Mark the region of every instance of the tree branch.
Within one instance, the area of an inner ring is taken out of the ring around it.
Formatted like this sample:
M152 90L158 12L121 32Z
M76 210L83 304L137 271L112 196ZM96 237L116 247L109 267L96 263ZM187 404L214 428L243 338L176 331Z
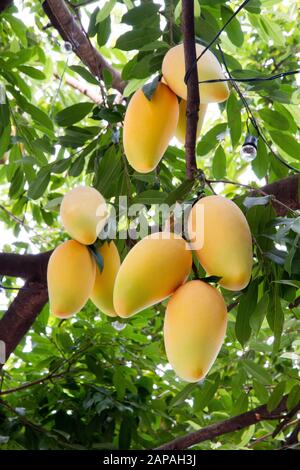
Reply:
M63 0L45 0L42 5L45 12L54 27L60 34L64 41L69 42L72 46L74 52L89 69L94 76L99 79L102 79L103 70L108 70L112 77L112 87L122 93L126 85L126 84L122 79L120 73L114 69L98 51L91 44L88 37L81 27L77 22Z
M196 55L194 21L194 0L182 0L182 11L184 47L185 63L186 74L190 71L187 82L187 97L186 120L186 136L185 140L186 162L186 167L187 179L194 179L197 171L196 156L196 140L198 117L200 102L198 80L198 69L194 66L197 59Z
M157 448L159 450L178 450L185 449L205 441L210 440L225 434L240 430L265 420L275 420L284 418L283 414L286 410L287 395L285 396L275 410L269 412L266 405L260 406L250 411L234 417L211 425L194 432L178 438Z
M26 290L20 290L18 294L3 317L0 321L0 340L4 342L5 346L6 360L15 349L20 342L27 333L38 315L48 300L48 294L46 282L36 281L27 281L24 286Z
M35 255L27 254L23 255L11 253L0 253L0 276L17 277L30 280L46 280L46 272L48 261L52 251L47 252Z
M299 188L300 188L300 175L293 175L284 179L276 181L261 188L266 194L271 194L275 196L277 200L284 204L288 207L293 210L299 210L300 208ZM276 211L277 215L281 216L287 214L288 210L279 204L274 201L273 204Z
M95 92L94 90L87 86L83 83L70 76L65 76L64 79L65 83L74 89L79 91L81 93L88 97L92 101L97 104L101 104L103 100L100 94ZM60 76L56 73L54 73L54 77L59 80L60 80Z

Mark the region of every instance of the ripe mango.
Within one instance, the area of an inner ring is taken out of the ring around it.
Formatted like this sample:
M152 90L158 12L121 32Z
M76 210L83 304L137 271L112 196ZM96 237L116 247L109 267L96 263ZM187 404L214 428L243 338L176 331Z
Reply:
M164 339L166 352L168 360L178 376L184 380L190 382L196 382L204 378L213 364L221 348L226 333L227 319L227 309L223 298L219 291L205 282L198 280L193 280L180 287L171 298L167 306L164 324Z
M125 116L123 134L123 141L125 154L131 166L137 171L141 173L147 173L155 169L167 148L170 140L175 134L179 113L179 107L177 97L166 85L159 83L150 101L146 97L141 89L135 92L129 103Z
M175 135L178 140L183 144L185 143L186 129L186 107L187 103L185 100L181 100L180 104L179 105L179 118L177 127ZM208 104L200 104L198 117L197 132L197 140L199 136L203 125L203 124Z
M114 306L117 314L124 318L129 317L144 309L162 301L173 293L187 278L190 272L192 263L192 256L187 244L184 239L179 236L169 232L158 232L145 237L132 248L121 265L115 283L113 296Z
M185 100L187 100L187 87L184 81L186 71L185 68L185 61L183 44L179 44L168 51L163 60L162 67L162 71L164 79L173 92ZM199 81L202 81L214 79L223 79L225 78L220 64L214 54L208 49L197 63L198 71L198 77ZM200 101L201 103L222 102L228 99L229 95L229 90L226 82L221 82L217 83L205 83L199 84ZM204 49L204 45L196 44L196 53L198 58Z
M50 306L50 310L53 315L60 318L67 318L81 310L89 298L95 281L96 265L94 260L87 247L74 240L69 240L58 246L52 254L49 260L47 272L47 278Z
M117 315L113 306L113 290L116 276L120 266L120 258L118 250L114 242L106 242L96 250L102 255L104 264L103 271L96 267L96 276L94 286L91 295L91 299L96 306L100 311L109 316L114 317Z
M106 202L100 192L91 187L79 186L68 192L63 198L60 209L60 215L64 227L71 237L83 244L88 245L93 244L106 223L107 217L108 215Z
M203 230L204 239L203 246L196 249L196 254L200 262L209 275L221 276L220 284L228 290L237 291L246 287L250 280L252 268L252 241L250 229L246 219L242 212L237 205L230 200L220 196L212 195L199 200L192 209L188 221L189 239L194 242L198 242L201 230ZM197 217L197 207L201 209L201 205L204 210L203 219L199 214Z

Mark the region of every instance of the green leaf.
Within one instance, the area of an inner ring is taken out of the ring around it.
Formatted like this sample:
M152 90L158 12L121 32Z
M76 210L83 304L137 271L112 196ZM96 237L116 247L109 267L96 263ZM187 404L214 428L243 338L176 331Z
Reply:
M99 86L99 82L98 81L85 67L78 65L72 65L68 67L73 71L77 73L89 83Z
M258 178L263 178L267 173L269 166L269 162L268 151L266 145L263 140L260 137L258 140L257 150L257 154L256 158L252 161L252 168Z
M269 397L268 394L267 390L263 384L258 381L254 380L253 381L253 387L256 395L260 402L260 403L265 404L268 400Z
M179 186L169 193L164 202L169 205L171 205L177 202L178 201L179 202L184 201L189 194L192 190L195 183L194 181L190 180L184 180Z
M9 123L1 132L0 130L0 158L2 157L7 150L10 143L10 140L11 128Z
M136 203L144 204L148 205L155 204L159 204L163 203L166 199L167 195L167 193L156 190L146 190L135 197L133 202Z
M26 48L27 46L27 42L26 33L27 29L25 25L20 19L15 17L15 16L8 14L4 14L3 16L10 24L17 37L19 38L22 45Z
M258 289L258 281L256 280L251 283L246 292L241 298L238 307L235 328L236 336L241 345L244 346L249 339L251 335L251 331L250 320L251 316L255 309L257 303Z
M38 123L42 124L44 126L48 129L53 130L53 123L52 121L46 113L39 107L37 107L32 104L28 102L27 102L24 108L23 108L25 112L27 112L32 118L32 119Z
M18 167L12 179L9 191L9 194L10 198L15 198L23 192L24 182L24 175L22 167Z
M298 234L295 238L291 247L287 254L287 256L285 260L284 267L285 269L291 277L292 269L292 263L295 255L299 246L299 242L300 234Z
M152 22L152 17L158 13L160 7L159 6L149 2L141 5L137 7L133 8L123 15L122 19L122 23L125 23L132 26L138 26L144 23L145 19L149 19L150 18Z
M273 349L273 355L277 353L279 349L280 345L281 338L283 330L284 318L284 313L281 305L281 301L276 288L276 293L274 297L273 298L273 306L271 302L271 304L273 309L273 326L274 338Z
M270 135L274 143L285 152L293 158L297 160L300 160L300 144L292 135L283 133L278 131L275 132L271 130Z
M155 93L156 90L159 82L159 77L155 77L150 83L144 85L142 89L144 94L149 101L151 101L154 93Z
M109 15L105 20L101 21L97 26L98 30L97 35L97 43L99 47L104 46L107 42L111 33L111 19Z
M73 177L75 177L79 176L82 172L84 168L85 164L85 160L84 156L80 156L72 163L68 172L69 175Z
M191 396L191 392L197 387L199 387L199 385L194 383L191 383L187 385L174 397L173 397L171 401L170 400L169 408L172 408L182 404L187 398Z
M117 1L118 0L107 0L104 5L99 11L97 14L96 19L96 24L100 23L106 19L109 16Z
M272 412L279 404L283 397L285 390L286 386L286 383L287 382L283 381L278 384L277 385L273 391L267 403L267 408L269 412Z
M33 67L29 66L20 65L18 68L21 72L37 80L45 80L46 78L45 74L41 71L40 70Z
M256 306L254 311L250 318L250 326L254 333L255 334L257 335L261 327L263 321L267 314L269 301L269 296L268 292L265 292L263 296L260 300Z
M127 51L138 49L144 45L145 43L154 41L161 36L161 32L159 29L151 28L146 28L142 29L137 29L129 31L122 35L117 39L115 47L122 50Z
M123 419L120 426L119 437L119 450L126 450L130 449L131 438L132 436L132 432L134 429L133 417L128 416L124 418Z
M244 39L244 35L241 28L240 24L236 17L235 16L227 26L225 30L229 39L235 46L240 47L243 45ZM232 9L227 6L222 5L221 8L222 22L225 23L232 17L233 13Z
M248 359L243 359L242 361L242 365L247 373L249 375L258 380L258 382L259 382L264 385L268 385L272 384L272 377L271 375L265 368L258 364Z
M203 410L210 402L213 398L219 387L220 383L220 378L221 377L217 376L216 380L212 381L206 379L203 385L200 386L198 390L196 396L195 394L194 403L194 412L196 413Z
M43 167L38 173L35 180L30 184L28 191L28 197L34 200L35 200L41 197L44 193L45 192L50 181L50 173L49 168L44 169Z
M208 154L212 149L216 147L219 142L225 138L224 134L228 125L225 123L220 123L222 124L218 124L208 131L202 138L199 142L197 146L197 154L201 156L204 156Z
M88 102L81 102L83 103L78 103L68 107L63 110L56 113L55 118L56 123L60 126L64 127L73 125L75 123L80 121L89 114L95 104Z
M293 386L293 387L289 393L287 401L287 408L289 411L296 407L299 403L300 399L300 385L297 384Z
M104 263L103 256L98 252L94 246L95 245L89 245L88 247L90 251L96 262L98 268L100 272L101 274L104 268Z
M259 110L259 114L260 116L266 124L274 128L284 131L289 129L289 123L285 116L283 116L280 112L276 111L266 108Z
M239 141L240 140L242 127L241 124L241 109L235 93L232 91L227 102L226 108L227 112L228 125L230 132L231 139L233 148L235 148Z
M226 156L223 148L220 144L216 150L213 160L212 167L213 176L217 179L219 179L223 178L226 174Z

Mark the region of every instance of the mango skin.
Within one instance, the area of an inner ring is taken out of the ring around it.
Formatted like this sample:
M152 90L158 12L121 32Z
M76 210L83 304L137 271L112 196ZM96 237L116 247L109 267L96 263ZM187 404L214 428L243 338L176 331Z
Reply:
M170 49L166 54L163 60L162 67L162 71L164 79L167 84L175 94L181 97L182 99L187 100L187 87L184 82L185 72L185 67L184 48L182 43ZM197 63L198 71L198 77L199 81L202 81L214 79L223 79L225 78L220 64L214 54L208 49ZM221 82L217 83L206 83L199 84L200 103L221 102L226 101L229 96L229 89L226 82ZM198 57L204 49L204 45L196 44L196 53Z
M144 173L148 173L156 168L167 148L170 140L174 135L176 130L179 113L179 105L176 95L166 85L159 83L150 102L146 97L141 89L134 93L127 108L124 121L123 137L124 151L129 163L137 172Z
M56 248L50 257L47 270L47 278L50 306L50 310L53 315L60 318L68 318L82 309L89 298L95 281L96 267L95 262L87 247L74 240L70 240L63 243Z
M196 212L198 204L204 206L204 240L203 247L195 250L197 256L203 267L209 275L216 275L222 278L219 282L221 286L229 290L238 291L246 287L250 280L252 269L253 257L251 232L247 221L244 215L237 205L231 201L221 196L212 195L199 200L192 209L188 221L189 239L195 241L200 231L202 220L196 221Z
M196 382L204 378L212 366L222 346L226 332L227 322L227 309L223 298L219 291L210 285L199 280L193 280L180 287L171 298L167 306L164 324L164 339L166 352L168 360L178 376L188 382Z
M96 276L95 281L91 295L91 300L100 311L111 317L117 316L113 304L113 292L115 279L121 263L119 253L115 244L112 240L110 243L106 242L96 250L103 256L104 267L101 273L96 265Z
M158 232L145 237L132 248L121 265L115 283L113 298L115 310L118 315L123 318L129 317L144 309L162 301L171 295L181 284L185 282L190 272L192 263L192 255L184 239L179 236L169 232ZM167 240L162 238L167 236Z
M186 129L186 107L187 103L185 100L181 100L181 101L179 105L179 116L178 123L175 135L178 140L183 144L185 143ZM205 116L207 109L208 104L200 104L198 118L197 131L196 138L198 139L202 128Z
M92 187L78 186L68 192L63 198L60 209L60 216L64 227L71 237L83 244L88 245L92 244L96 241L97 237L103 228L106 222L108 213L105 200L101 193Z

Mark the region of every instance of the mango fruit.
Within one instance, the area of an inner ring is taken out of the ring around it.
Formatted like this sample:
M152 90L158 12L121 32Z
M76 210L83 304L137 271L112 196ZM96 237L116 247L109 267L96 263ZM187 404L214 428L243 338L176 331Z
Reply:
M172 47L166 54L163 60L162 69L164 80L174 93L183 99L187 101L187 87L184 81L186 71L185 68L185 61L183 44L179 44L179 45ZM225 79L221 66L216 57L210 50L207 50L197 62L198 72L198 77L199 81L213 80L218 79ZM200 102L203 104L213 102L222 102L228 99L229 95L229 89L226 82L219 82L217 83L205 83L199 84ZM204 45L196 44L196 53L198 58L204 49Z
M64 227L71 237L81 243L87 245L93 244L106 223L108 215L106 202L102 194L92 187L78 186L67 193L63 198L60 209L60 215Z
M185 100L181 100L180 104L179 105L179 116L178 123L175 135L178 140L183 144L185 143L186 129L186 107L187 103ZM203 125L203 124L208 104L200 104L198 117L197 132L197 140L199 136Z
M151 101L145 96L143 90L136 91L131 99L126 111L124 122L123 137L124 151L129 163L137 172L144 173L148 173L155 169L161 159L167 148L170 140L174 135L176 130L179 113L179 107L177 97L166 85L159 83L152 97Z
M53 315L60 318L67 318L78 312L82 309L89 298L95 281L96 265L94 260L87 247L74 240L70 240L63 243L56 248L50 257L47 270L47 278L50 306L50 310Z
M185 282L190 272L192 263L192 256L186 241L178 235L168 232L158 232L145 237L134 246L127 255L121 266L116 278L113 296L113 300L116 313L123 318L129 317L148 307L160 302L170 296L181 284Z
M204 378L213 364L222 346L226 332L227 320L227 310L223 297L217 289L202 281L198 280L193 280L180 287L173 295L169 301L167 306L164 323L164 340L167 357L169 362L179 377L188 382L196 382Z
M240 290L246 287L249 282L251 276L253 256L252 249L252 239L250 229L245 216L236 204L230 200L222 196L212 195L201 199L194 205L189 216L188 225L189 238L194 244L196 254L201 264L209 275L215 275L221 277L220 285L229 290L236 291ZM201 243L201 237L203 234L203 243ZM201 216L201 208L203 212Z
M117 316L113 304L113 290L116 276L121 264L118 250L114 242L110 242L105 242L102 246L97 249L98 253L102 255L104 266L101 273L97 265L96 268L96 276L95 281L91 295L91 300L100 311L109 316L113 317Z

